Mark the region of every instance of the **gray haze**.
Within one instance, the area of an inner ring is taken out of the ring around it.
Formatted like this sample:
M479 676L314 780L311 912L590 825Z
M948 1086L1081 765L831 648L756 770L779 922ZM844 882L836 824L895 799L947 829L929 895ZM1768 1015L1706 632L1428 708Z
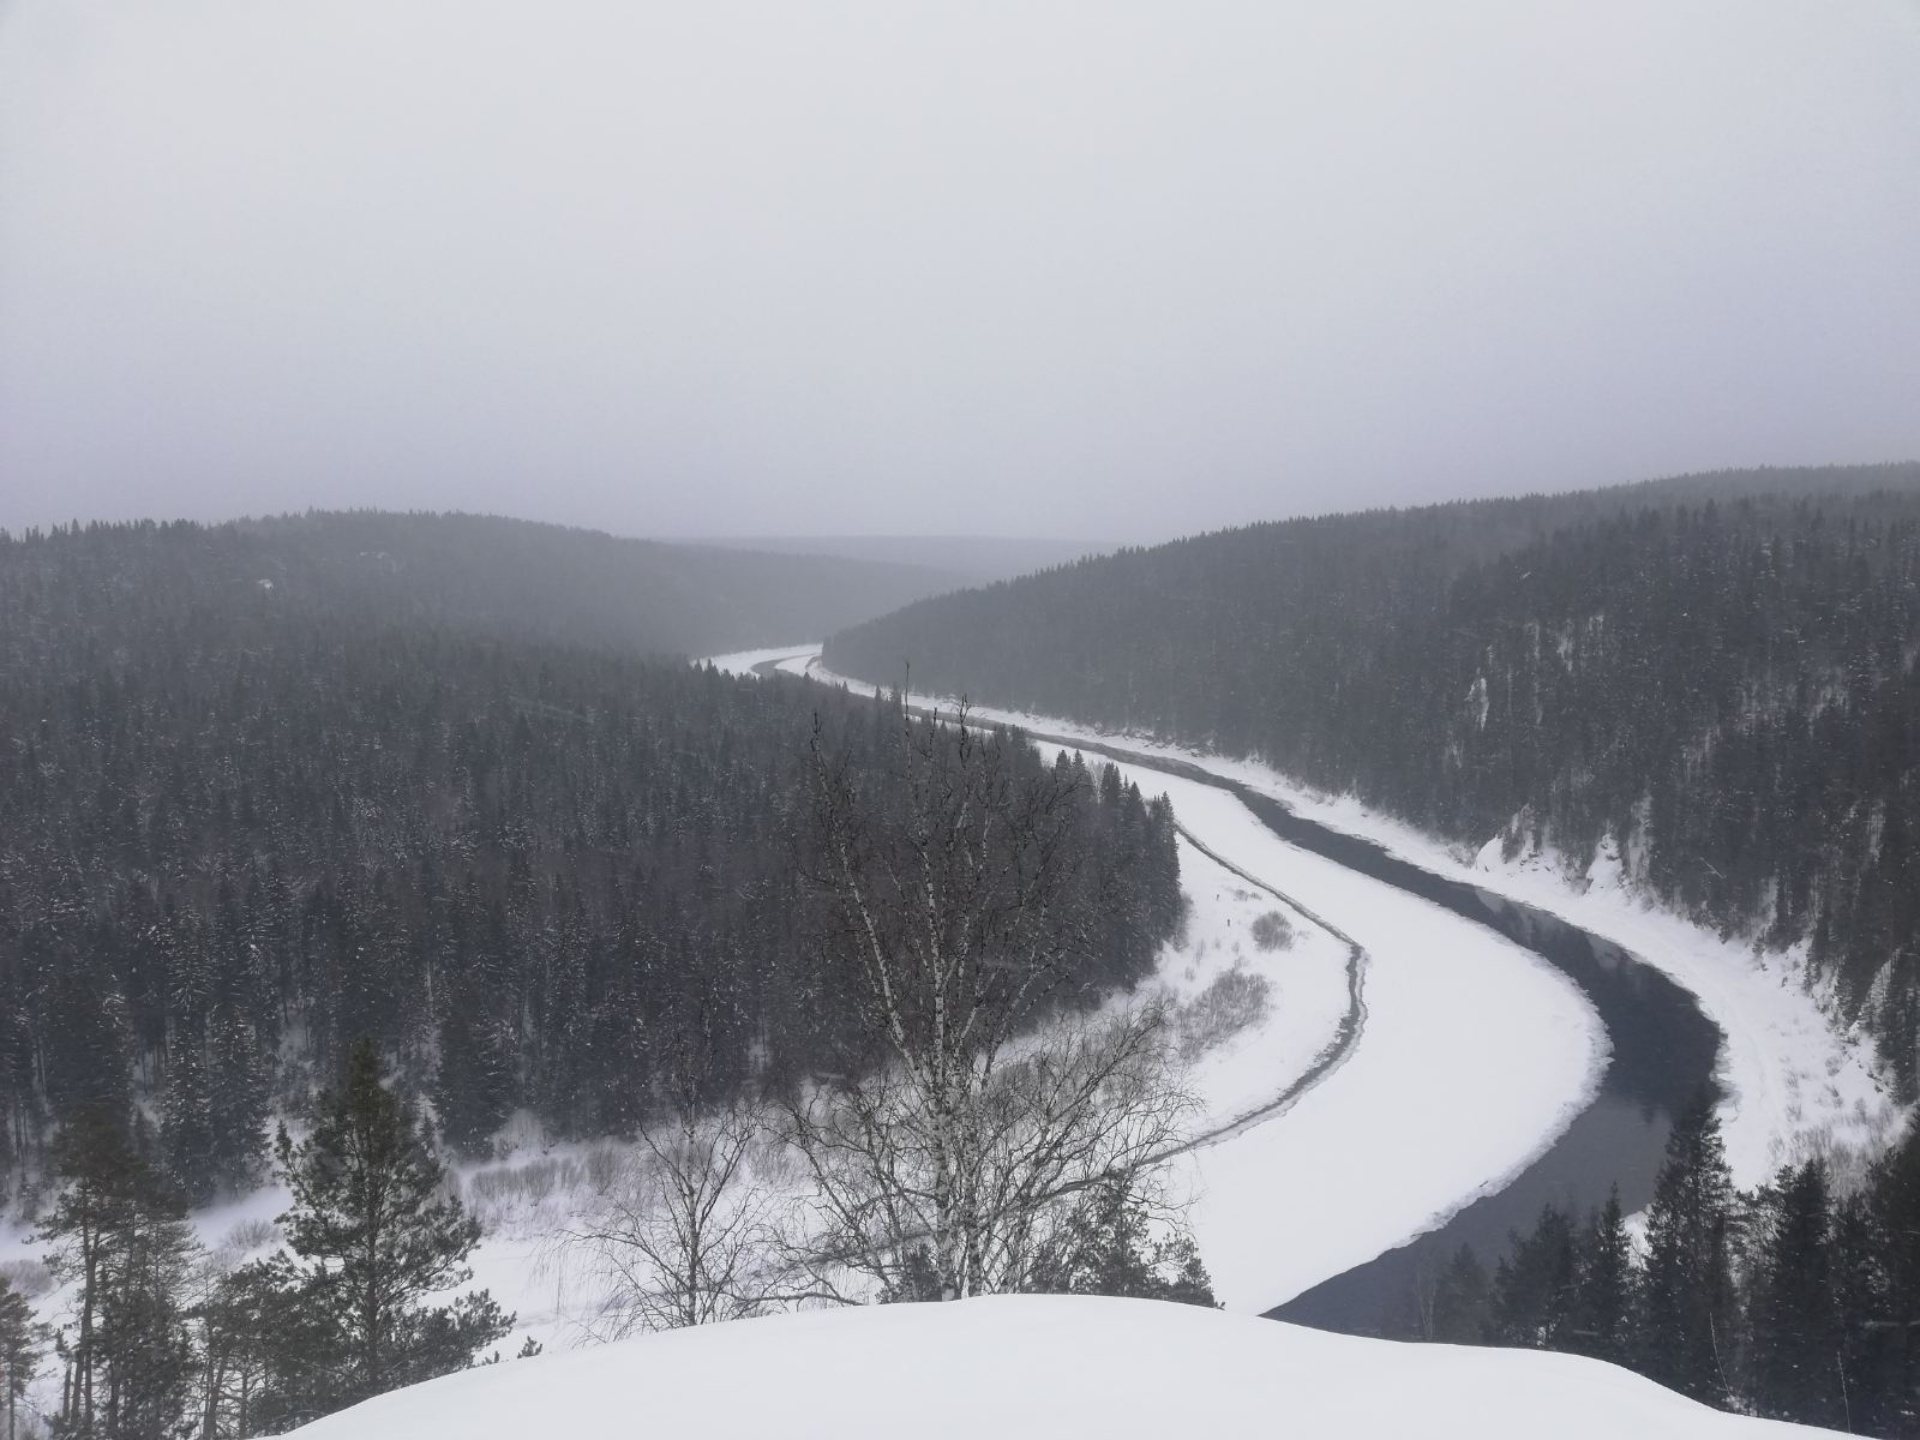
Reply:
M320 505L479 509L654 535L991 533L1134 540L1316 509L1622 480L1697 468L1920 456L1920 11L1908 0L1267 3L638 3L634 0L0 0L0 527L141 514L218 516Z

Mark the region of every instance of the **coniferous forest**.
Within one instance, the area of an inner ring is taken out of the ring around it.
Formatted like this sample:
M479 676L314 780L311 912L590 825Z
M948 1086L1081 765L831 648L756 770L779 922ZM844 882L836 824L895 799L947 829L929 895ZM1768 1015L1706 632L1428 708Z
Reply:
M796 680L746 681L639 653L766 637L699 618L706 601L621 622L595 574L614 542L587 536L571 555L565 532L456 518L351 516L246 527L97 526L0 541L0 1013L0 1161L8 1194L46 1182L51 1141L79 1115L105 1116L154 1174L194 1203L248 1186L264 1176L271 1114L303 1116L361 1042L371 1040L396 1091L431 1115L440 1143L475 1154L512 1111L529 1110L555 1136L626 1135L648 1117L668 1040L697 1026L711 1054L702 1082L716 1096L740 1085L781 1086L855 1047L803 936L796 891L807 865L805 768L814 722L852 772L874 774L905 719L896 708ZM1085 861L1065 919L1100 931L1072 993L1092 997L1143 975L1179 910L1171 815L1108 777L1075 772L1073 842ZM395 556L456 555L476 531L498 542L492 568L396 562ZM1040 771L1038 753L1012 737L1016 769ZM621 582L623 603L660 579L645 573ZM518 570L503 556L521 538L536 564Z
M1920 1290L1920 1140L1911 1134L1855 1184L1840 1185L1819 1156L1782 1168L1770 1183L1748 1192L1734 1187L1709 1095L1678 1116L1639 1244L1631 1235L1616 1196L1587 1216L1549 1206L1494 1264L1465 1246L1423 1282L1394 1331L1406 1339L1564 1351L1624 1365L1697 1400L1726 1409L1866 1435L1909 1436L1920 1426L1920 1371L1912 1341L1914 1298Z
M1610 843L1636 880L1689 916L1777 947L1804 941L1846 1014L1872 1028L1909 1098L1920 1090L1920 465L1720 473L1600 491L1331 516L1248 527L1095 559L987 588L926 600L833 637L824 657L834 671L922 690L1140 731L1267 762L1315 787L1348 794L1453 841L1553 847L1580 870Z

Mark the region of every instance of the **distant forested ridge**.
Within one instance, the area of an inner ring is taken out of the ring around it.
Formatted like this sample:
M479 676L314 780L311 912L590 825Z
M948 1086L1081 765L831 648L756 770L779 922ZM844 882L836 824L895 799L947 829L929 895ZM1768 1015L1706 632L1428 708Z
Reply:
M826 744L876 786L906 721L896 707L785 677L750 681L634 654L646 636L676 647L725 642L673 611L622 619L591 593L598 538L570 559L560 531L522 537L491 522L350 516L252 527L97 526L0 541L0 1180L25 1177L61 1122L87 1108L125 1118L140 1146L195 1198L257 1179L270 1111L298 1112L362 1037L376 1041L403 1092L427 1100L447 1141L475 1149L519 1106L563 1136L625 1133L648 1117L669 1045L698 1032L710 1089L791 1082L852 1033L803 944L796 891L806 864L808 743L818 714ZM1170 814L1109 777L1073 772L1084 914L1065 917L1104 937L1082 966L1074 995L1097 995L1145 974L1180 905ZM1041 772L1039 753L1010 736L1019 770ZM1106 900L1121 887L1137 899L1117 911ZM570 591L542 568L571 566Z
M1774 946L1805 940L1848 1014L1872 1026L1911 1096L1920 1088L1920 464L1724 473L1569 495L1481 501L1264 524L1092 560L999 585L921 602L833 637L824 658L836 672L920 689L1149 733L1268 762L1311 785L1346 793L1454 841L1549 845L1583 868L1610 842L1637 881L1690 916Z
M264 618L291 608L381 624L418 622L455 630L661 655L704 655L811 639L950 587L952 578L924 567L845 558L669 544L492 516L358 511L316 512L215 525L146 523L87 527L81 539L60 531L51 550L17 539L7 565L50 581L67 567L83 567L86 583L47 594L47 603L72 607L67 619L82 624L115 606L159 592L166 600Z

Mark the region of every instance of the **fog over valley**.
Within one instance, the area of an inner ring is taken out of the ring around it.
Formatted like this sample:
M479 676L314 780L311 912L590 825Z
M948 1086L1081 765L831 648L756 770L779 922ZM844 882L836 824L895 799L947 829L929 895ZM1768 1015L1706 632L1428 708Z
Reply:
M1900 459L1920 452L1920 290L1911 267L1920 236L1920 15L1907 0L1627 0L1620 4L1143 5L615 4L605 0L365 0L267 8L232 0L7 0L0 16L0 527L142 515L215 519L320 506L482 510L650 536L1004 534L1134 542L1301 512L1622 481L1725 466Z
M854 1440L1255 1440L1787 1440L1792 1433L1920 1437L1920 4L1920 0L943 1L0 0L0 1440L624 1440L635 1433Z

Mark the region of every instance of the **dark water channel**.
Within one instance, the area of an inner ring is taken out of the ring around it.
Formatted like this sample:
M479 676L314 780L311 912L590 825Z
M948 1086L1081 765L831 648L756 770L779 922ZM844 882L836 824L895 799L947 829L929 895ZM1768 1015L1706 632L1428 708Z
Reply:
M1028 731L1030 736L1233 792L1272 831L1285 841L1467 918L1538 954L1578 985L1594 1005L1611 1041L1611 1058L1595 1099L1548 1150L1503 1188L1469 1205L1441 1227L1322 1283L1268 1312L1268 1317L1359 1335L1411 1335L1419 1296L1462 1244L1470 1244L1488 1268L1509 1249L1509 1232L1530 1230L1547 1202L1584 1218L1616 1186L1628 1214L1649 1203L1673 1115L1712 1081L1723 1035L1687 991L1623 949L1541 910L1421 869L1369 842L1304 819L1277 800L1185 762L1079 738ZM1354 1136L1356 1154L1366 1146L1367 1136ZM1460 1045L1476 1044L1474 1034L1462 1034ZM1488 1026L1503 1024L1502 1016L1488 1015Z
M1507 1251L1509 1232L1530 1230L1545 1203L1582 1215L1603 1203L1614 1184L1629 1214L1649 1203L1673 1115L1712 1080L1723 1037L1689 992L1619 947L1540 910L1420 869L1369 844L1307 822L1267 797L1242 790L1239 796L1272 830L1290 842L1471 919L1538 954L1578 984L1593 1004L1611 1040L1612 1056L1596 1097L1552 1146L1505 1187L1465 1208L1439 1229L1322 1283L1268 1313L1271 1317L1355 1334L1404 1336L1415 1332L1416 1298L1462 1244L1470 1244L1488 1266Z
M1509 1249L1509 1232L1530 1230L1547 1202L1581 1216L1602 1204L1615 1184L1628 1214L1649 1203L1673 1116L1704 1087L1710 1087L1723 1036L1687 991L1622 948L1534 907L1425 871L1374 844L1306 820L1275 799L1186 763L1068 737L1029 732L1037 739L1073 746L1231 791L1274 833L1290 843L1474 921L1541 956L1580 987L1595 1007L1611 1042L1611 1058L1594 1100L1547 1151L1500 1190L1473 1203L1438 1229L1326 1281L1267 1313L1272 1318L1360 1335L1413 1335L1417 1298L1462 1244L1470 1244L1488 1268ZM1462 1034L1459 1044L1476 1044L1475 1035ZM1368 1137L1356 1135L1356 1153Z

